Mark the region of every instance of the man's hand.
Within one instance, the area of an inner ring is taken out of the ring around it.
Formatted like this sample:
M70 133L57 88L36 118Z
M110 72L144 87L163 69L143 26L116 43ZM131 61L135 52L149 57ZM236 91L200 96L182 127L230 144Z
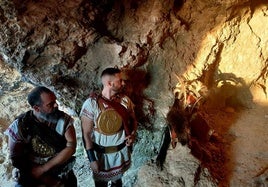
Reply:
M94 162L90 162L90 166L93 172L95 173L99 173L99 166L97 161L92 161Z
M44 165L37 165L39 166L34 166L32 169L31 173L33 177L37 179L41 177L46 171L44 167L42 166Z
M135 139L135 136L136 135L132 134L130 135L125 138L126 142L126 146L130 146L134 143Z

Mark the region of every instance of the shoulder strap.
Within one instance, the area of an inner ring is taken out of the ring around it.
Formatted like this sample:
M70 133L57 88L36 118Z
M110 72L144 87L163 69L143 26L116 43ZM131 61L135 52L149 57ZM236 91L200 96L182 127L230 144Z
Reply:
M101 97L97 99L97 103L99 107L101 110L102 111L106 110L105 109L103 105L103 99L101 99Z
M18 119L18 131L21 136L25 140L26 140L29 138L26 136L30 135L31 137L33 133L29 130L30 126L29 120L28 120L32 114L32 111L27 111L27 112L22 114L15 118Z

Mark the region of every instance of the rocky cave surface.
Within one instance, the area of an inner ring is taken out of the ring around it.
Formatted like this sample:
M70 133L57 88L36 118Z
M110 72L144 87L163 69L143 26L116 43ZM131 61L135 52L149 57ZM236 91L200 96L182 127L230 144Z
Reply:
M116 0L64 0L60 1L24 0L0 0L0 7L0 118L0 187L13 186L12 169L8 156L7 140L3 132L16 116L29 109L25 96L34 85L44 85L56 92L61 108L73 116L79 143L76 154L77 160L75 171L80 186L94 186L82 146L80 124L78 113L89 92L100 89L99 75L102 70L109 66L117 66L125 70L128 81L128 94L135 104L139 126L130 169L123 178L124 186L152 187L187 186L268 186L268 103L267 99L268 53L268 2L264 0L151 0L132 0L128 1ZM208 124L220 137L220 142L201 145L205 155L196 155L187 145L183 146L179 143L175 148L169 147L162 170L156 165L155 158L159 152L167 123L166 116L175 99L175 90L181 90L183 85L191 87L192 91L199 93L200 87L192 86L198 81L207 91L205 97L206 101L200 112Z

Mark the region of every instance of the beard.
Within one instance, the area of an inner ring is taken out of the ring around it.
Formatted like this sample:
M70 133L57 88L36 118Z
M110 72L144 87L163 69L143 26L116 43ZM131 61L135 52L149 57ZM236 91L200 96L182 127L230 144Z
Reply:
M59 110L58 111L58 107L57 109L56 107L54 111L50 113L46 113L40 112L39 118L41 118L41 119L46 121L50 123L56 124L61 117L63 116L63 112Z
M113 86L112 91L117 94L118 93L122 92L123 90L123 86L119 87L117 87Z

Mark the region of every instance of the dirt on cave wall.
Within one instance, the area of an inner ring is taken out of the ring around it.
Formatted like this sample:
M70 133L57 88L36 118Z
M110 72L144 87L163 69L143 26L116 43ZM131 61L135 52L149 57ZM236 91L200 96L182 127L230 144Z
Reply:
M178 82L185 81L189 84L198 79L209 91L209 96L202 112L211 127L223 137L223 145L225 160L224 165L212 165L206 165L210 170L217 169L213 175L219 178L222 185L245 186L263 184L267 185L267 100L266 95L267 81L267 23L267 4L265 0L215 1L185 1L181 0L169 1L98 1L66 1L62 2L48 1L24 1L24 3L2 0L0 6L0 54L2 61L16 68L20 73L1 63L1 109L1 133L20 111L20 109L26 110L28 106L24 101L26 92L32 87L23 81L47 86L57 92L60 101L77 112L89 91L99 89L98 77L101 70L107 66L117 66L127 68L130 76L130 94L136 105L140 128L139 137L133 157L133 167L127 176L131 176L126 185L132 185L134 180L139 186L151 186L155 184L170 186L183 183L191 185L199 164L198 158L192 158L187 147L178 147L168 150L165 170L160 174L154 165L146 165L147 161L156 155L160 147L163 129L166 125L165 117L174 99L173 89L179 87ZM6 140L2 138L1 166L7 174L7 179L10 179L10 164L7 160ZM214 183L209 180L204 180L207 170L202 170L200 182ZM190 157L194 167L188 162ZM171 181L176 178L177 184ZM143 140L146 135L148 141Z

